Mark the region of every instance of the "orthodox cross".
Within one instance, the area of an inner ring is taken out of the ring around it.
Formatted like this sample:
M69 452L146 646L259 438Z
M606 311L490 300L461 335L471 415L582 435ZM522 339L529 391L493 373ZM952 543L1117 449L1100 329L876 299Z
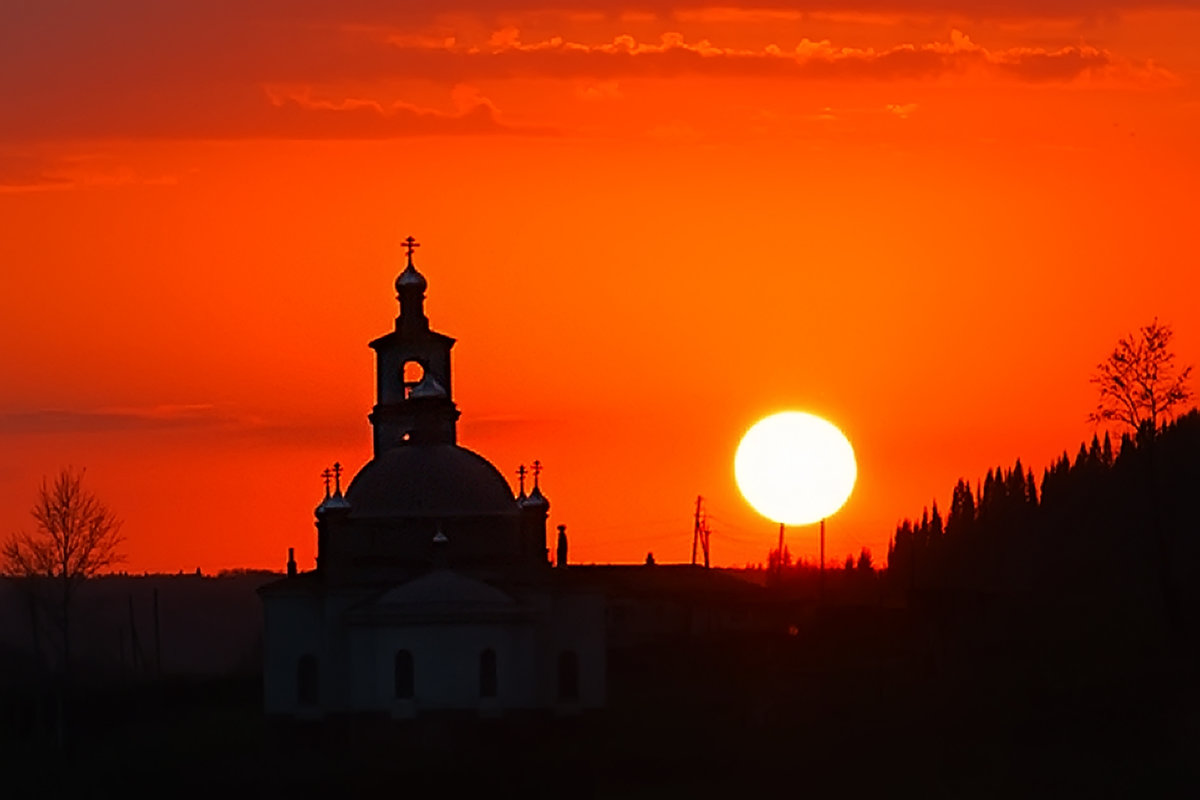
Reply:
M402 244L402 247L406 248L407 254L408 266L412 267L412 258L414 249L421 245L411 235L406 238Z
M525 477L528 471L525 465L521 464L517 471L519 478L520 494L525 495Z
M534 489L538 491L539 485L539 478L540 472L544 469L539 459L532 462L532 470L534 478Z
M327 468L321 473L321 477L324 479L325 493L326 500L330 498L330 487L333 474L332 469Z
M335 493L339 494L341 493L340 484L340 476L343 469L339 462L334 462L332 470L335 482Z

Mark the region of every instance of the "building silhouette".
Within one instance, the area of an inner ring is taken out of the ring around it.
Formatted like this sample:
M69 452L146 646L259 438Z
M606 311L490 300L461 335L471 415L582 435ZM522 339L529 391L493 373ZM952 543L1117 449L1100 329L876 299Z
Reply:
M432 711L473 711L485 716L536 709L567 713L603 706L605 695L604 596L593 583L573 580L550 563L546 526L550 501L542 494L536 462L532 490L526 495L524 468L517 496L493 464L457 443L458 410L452 392L451 350L456 340L432 330L423 307L427 281L412 263L416 242L408 238L407 265L395 282L401 309L393 330L370 343L377 355L376 403L368 418L373 428L373 455L342 492L340 464L326 473L326 496L316 509L317 565L311 572L299 572L290 558L287 576L258 590L264 606L264 701L267 714L306 717L368 712L404 718Z

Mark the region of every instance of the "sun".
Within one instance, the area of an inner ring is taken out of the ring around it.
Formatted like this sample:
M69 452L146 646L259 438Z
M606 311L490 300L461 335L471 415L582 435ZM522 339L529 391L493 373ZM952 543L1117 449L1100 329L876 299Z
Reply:
M832 423L810 413L790 411L778 413L760 420L746 432L739 445L734 460L735 480L744 497L759 513L773 521L790 525L810 524L831 516L843 506L853 490L857 475L857 467L852 446L843 433Z

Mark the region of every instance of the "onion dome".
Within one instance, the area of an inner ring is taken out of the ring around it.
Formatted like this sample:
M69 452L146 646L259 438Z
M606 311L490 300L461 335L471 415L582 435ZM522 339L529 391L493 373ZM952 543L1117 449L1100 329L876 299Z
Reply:
M541 492L539 487L536 484L528 496L521 502L521 506L525 508L532 507L539 507L544 509L548 509L550 505L549 501Z
M321 516L331 511L344 510L350 507L342 492L340 480L342 469L341 463L335 463L331 469L327 469L321 474L325 481L325 497L315 510L316 515ZM330 488L330 482L332 478L336 487L335 491L331 495Z
M349 509L350 505L340 490L321 503L317 508L317 513L319 514L331 511Z
M417 291L424 292L427 287L427 282L423 275L416 269L410 260L405 268L396 279L395 283L395 287L398 293L402 293L405 291Z
M398 293L403 294L407 291L423 293L427 287L426 278L413 266L413 250L421 245L410 235L403 244L407 251L407 266L397 278L395 283L395 287Z
M548 510L550 503L540 491L540 474L543 470L543 466L539 460L535 460L532 465L532 472L534 479L534 483L533 488L528 497L520 502L521 508L539 508L543 510Z

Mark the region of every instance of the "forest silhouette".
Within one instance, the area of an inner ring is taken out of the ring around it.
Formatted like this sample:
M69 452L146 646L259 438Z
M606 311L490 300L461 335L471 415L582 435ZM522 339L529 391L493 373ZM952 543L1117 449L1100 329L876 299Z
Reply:
M1047 652L1104 658L1111 664L1164 647L1192 649L1197 627L1200 511L1200 413L1194 410L1158 429L1144 424L1137 435L1124 434L1115 447L1108 432L1080 445L1073 458L1065 451L1044 471L1040 484L1019 458L1010 466L991 469L974 485L962 478L954 485L949 512L943 517L936 502L916 519L904 519L898 526L888 548L890 590L909 594L914 608L947 613L966 599L1000 612L973 618L975 626L1004 626L1009 637L1045 647Z

